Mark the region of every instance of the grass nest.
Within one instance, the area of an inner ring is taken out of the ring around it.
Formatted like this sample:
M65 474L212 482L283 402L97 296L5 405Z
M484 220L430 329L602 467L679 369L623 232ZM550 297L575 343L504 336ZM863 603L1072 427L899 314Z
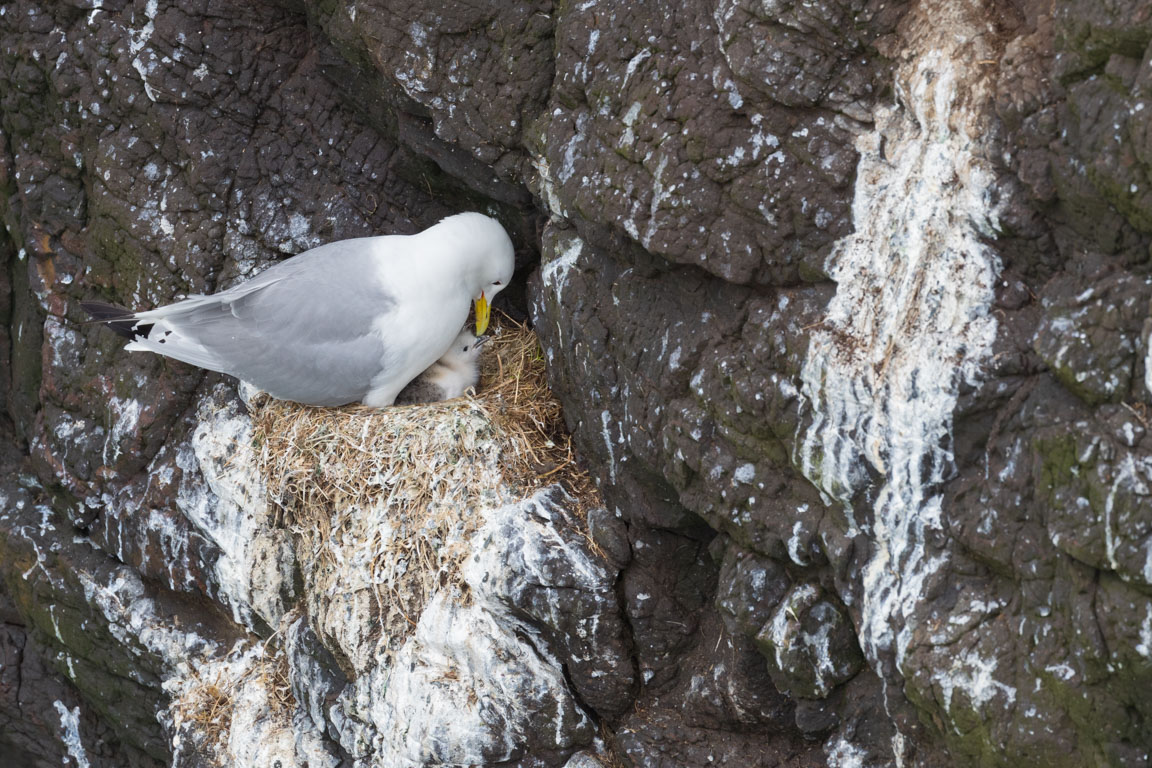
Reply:
M501 316L483 348L479 392L449 401L378 409L357 405L334 408L311 407L264 397L252 402L253 437L270 500L295 538L298 558L310 578L346 568L350 553L370 568L377 595L379 624L394 649L409 632L434 590L453 586L466 601L468 592L458 575L458 566L467 553L466 540L484 521L475 509L517 501L552 483L561 483L585 510L600 502L594 485L576 463L559 402L548 387L543 356L533 330ZM387 515L369 535L359 529L365 511L384 508ZM356 540L349 550L348 540L370 535L371 541Z

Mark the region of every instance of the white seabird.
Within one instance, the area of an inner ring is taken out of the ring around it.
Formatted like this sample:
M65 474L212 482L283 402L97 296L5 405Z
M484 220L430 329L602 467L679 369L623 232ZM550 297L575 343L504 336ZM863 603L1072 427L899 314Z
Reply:
M514 247L501 224L479 213L463 213L447 218L422 233L349 239L320 246L278 263L248 281L210 296L193 296L165 307L137 312L99 302L83 302L85 311L131 341L126 350L154 352L243 380L277 398L313 405L331 406L357 402L378 407L391 405L404 386L444 355L467 319L470 300L476 304L476 334L483 334L489 319L489 301L509 283L514 269Z
M468 389L475 386L479 379L479 360L483 345L488 337L476 337L470 330L463 330L456 338L442 357L405 386L395 399L395 404L411 404L428 403L462 397Z

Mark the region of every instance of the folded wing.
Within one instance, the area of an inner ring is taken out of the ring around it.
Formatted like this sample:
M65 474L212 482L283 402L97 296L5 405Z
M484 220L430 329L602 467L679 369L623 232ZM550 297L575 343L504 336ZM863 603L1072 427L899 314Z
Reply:
M151 351L245 380L279 398L317 405L336 405L362 400L374 378L389 366L387 342L375 329L388 325L387 317L398 312L398 300L381 285L370 249L355 245L360 241L344 241L321 247L273 267L244 284L211 296L195 296L169 306L134 315L140 325L152 324L147 336L129 344L127 349Z

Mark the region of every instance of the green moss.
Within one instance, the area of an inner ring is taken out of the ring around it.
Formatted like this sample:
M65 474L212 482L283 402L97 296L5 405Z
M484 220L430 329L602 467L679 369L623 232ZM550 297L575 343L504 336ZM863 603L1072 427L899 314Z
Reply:
M1113 252L1120 240L1123 218L1099 192L1089 179L1063 163L1057 162L1052 164L1052 177L1058 200L1058 214L1076 231L1094 243L1105 252Z
M163 696L156 670L151 669L146 656L138 656L111 634L105 618L93 604L86 602L84 586L76 572L88 570L90 562L77 563L41 544L38 549L25 537L11 534L8 529L0 529L0 574L4 581L4 587L37 644L46 651L45 658L59 674L73 683L85 701L124 741L162 761L170 760L170 756L164 733L154 716ZM64 528L63 514L56 512L57 529ZM93 562L100 556L91 555Z
M1075 26L1066 27L1058 37L1057 47L1075 62L1060 77L1062 84L1067 85L1102 73L1109 59L1115 54L1141 60L1152 36L1148 27L1135 24L1127 24L1111 26L1101 24L1093 25L1081 22ZM1068 18L1077 18L1073 13Z
M1040 470L1040 487L1047 491L1050 500L1055 489L1071 485L1077 478L1077 470L1079 463L1077 457L1075 436L1068 434L1059 434L1040 438L1033 441L1033 449L1041 461Z
M1140 204L1141 198L1131 192L1132 185L1137 179L1146 177L1146 173L1139 173L1137 168L1134 173L1121 177L1099 172L1090 166L1087 171L1088 178L1104 199L1113 205L1124 217L1133 228L1145 234L1152 232L1152 208ZM1137 187L1144 186L1142 181Z
M826 255L822 253L809 256L807 255L800 260L797 265L799 279L808 283L816 283L827 282L830 278L824 267Z
M26 436L31 434L36 414L39 410L39 395L42 377L42 350L44 316L28 285L26 261L15 261L11 271L13 291L12 296L10 410L20 433Z

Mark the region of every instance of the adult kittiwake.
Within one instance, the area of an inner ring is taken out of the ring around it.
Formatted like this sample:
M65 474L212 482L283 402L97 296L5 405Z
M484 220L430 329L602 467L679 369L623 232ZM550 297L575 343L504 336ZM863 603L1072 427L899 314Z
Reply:
M396 397L395 404L412 404L429 403L461 397L470 387L474 387L479 379L479 360L483 345L488 337L477 338L470 330L463 330L453 342L443 356L409 383Z
M278 263L248 281L213 295L197 295L164 307L138 312L99 302L83 302L84 310L130 341L126 350L154 352L243 380L277 398L313 405L333 406L356 402L378 407L391 405L402 388L444 355L466 321L471 300L476 306L476 334L482 334L489 323L489 302L511 281L514 268L514 249L506 232L496 220L476 212L450 216L422 233L349 239L320 246Z

